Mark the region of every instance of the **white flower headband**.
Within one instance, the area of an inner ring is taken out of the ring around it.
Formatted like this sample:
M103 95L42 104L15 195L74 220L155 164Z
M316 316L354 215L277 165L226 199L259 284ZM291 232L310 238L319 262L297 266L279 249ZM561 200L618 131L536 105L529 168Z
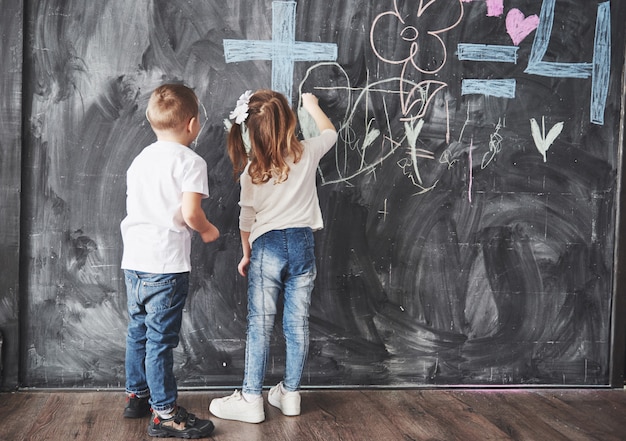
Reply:
M237 104L234 110L230 112L229 119L235 119L235 123L240 125L246 120L249 115L248 112L249 108L248 106L250 98L252 95L252 90L248 90L241 95L237 101Z

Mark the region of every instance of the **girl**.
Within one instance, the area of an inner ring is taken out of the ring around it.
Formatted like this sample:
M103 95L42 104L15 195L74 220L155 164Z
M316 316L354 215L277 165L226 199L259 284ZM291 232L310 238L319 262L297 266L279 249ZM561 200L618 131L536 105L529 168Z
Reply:
M233 165L235 179L241 174L240 216L239 223L243 254L237 269L242 276L248 276L248 321L243 392L236 391L230 396L212 400L209 409L216 417L260 424L265 418L262 395L262 388L269 352L269 345L280 293L284 295L283 324L286 346L286 367L283 381L270 389L268 399L270 404L280 409L284 415L299 415L301 397L298 391L309 345L309 308L316 272L313 231L323 228L323 222L316 189L316 172L319 161L336 142L337 134L334 126L318 105L318 99L308 92L302 95L303 108L311 115L320 132L319 136L301 142L295 137L296 117L283 94L268 90L260 90L252 94L248 91L240 97L236 108L229 116L236 121L228 136L228 152ZM244 138L249 138L249 153L247 153Z

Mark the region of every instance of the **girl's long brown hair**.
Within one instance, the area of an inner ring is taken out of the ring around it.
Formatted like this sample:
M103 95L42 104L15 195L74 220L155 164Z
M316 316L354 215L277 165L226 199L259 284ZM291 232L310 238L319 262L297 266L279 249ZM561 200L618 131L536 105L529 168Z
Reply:
M285 159L292 157L295 164L302 158L302 145L295 135L296 125L296 117L284 95L274 91L263 89L256 92L250 97L248 115L245 123L250 139L250 152L247 154L242 136L242 127L238 124L233 124L228 137L228 153L232 163L234 176L236 181L250 160L248 172L254 184L259 184L267 182L274 176L276 185L287 180L290 169Z

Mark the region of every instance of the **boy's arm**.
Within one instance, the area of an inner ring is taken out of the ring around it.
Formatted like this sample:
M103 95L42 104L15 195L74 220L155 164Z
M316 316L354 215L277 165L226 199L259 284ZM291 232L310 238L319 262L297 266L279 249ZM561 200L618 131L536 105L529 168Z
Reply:
M183 192L182 205L182 213L184 221L189 227L198 232L205 243L211 242L217 239L220 234L218 229L210 222L208 220L201 206L202 194L193 192Z

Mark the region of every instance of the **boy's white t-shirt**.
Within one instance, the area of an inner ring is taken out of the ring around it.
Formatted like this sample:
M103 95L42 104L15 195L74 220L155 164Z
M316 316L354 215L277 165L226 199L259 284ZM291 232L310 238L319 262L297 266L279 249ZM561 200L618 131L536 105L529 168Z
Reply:
M182 215L182 192L192 192L202 194L204 198L209 197L207 165L204 159L188 147L174 142L158 141L146 147L132 162L127 172L127 197L126 201L127 215L121 223L121 230L124 247L121 267L125 269L160 274L187 272L191 270L190 256L192 231L186 224Z
M248 173L249 164L244 170L240 178L241 185L239 226L242 231L250 232L249 240L250 244L261 235L272 230L280 230L288 228L309 227L314 231L323 228L323 221L316 188L316 173L319 162L324 155L335 143L337 139L337 132L327 128L319 136L302 141L303 145L303 155L298 163L288 162L290 169L287 180L279 184L274 184L274 178L263 184L253 184Z

